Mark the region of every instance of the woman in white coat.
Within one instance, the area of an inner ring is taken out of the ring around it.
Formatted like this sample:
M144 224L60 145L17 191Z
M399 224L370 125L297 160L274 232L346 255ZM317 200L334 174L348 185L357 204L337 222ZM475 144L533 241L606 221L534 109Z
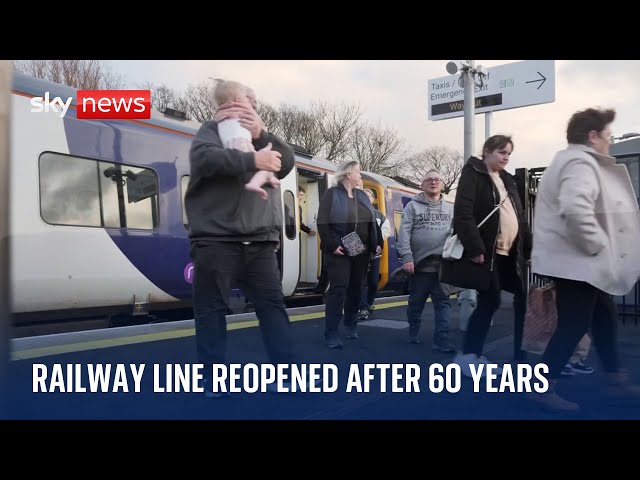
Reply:
M567 129L568 148L558 152L540 180L536 201L533 233L532 272L555 281L558 326L544 353L542 362L548 365L550 386L546 393L529 395L531 399L552 410L577 411L579 406L558 396L555 391L556 381L580 340L589 330L610 384L608 393L615 397L640 398L640 387L630 384L628 375L621 370L617 342L617 309L611 295L625 295L633 288L640 274L640 250L636 247L640 234L640 215L636 198L626 166L619 164L609 154L611 124L615 118L615 110L589 109L575 113L570 119Z

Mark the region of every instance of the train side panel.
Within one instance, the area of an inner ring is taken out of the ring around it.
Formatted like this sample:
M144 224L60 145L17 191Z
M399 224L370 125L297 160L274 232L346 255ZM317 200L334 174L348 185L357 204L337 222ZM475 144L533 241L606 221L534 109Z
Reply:
M70 154L64 122L56 111L32 113L29 96L13 95L12 99L10 216L12 237L11 259L13 284L12 293L12 309L15 314L45 310L61 310L131 303L133 295L151 295L162 301L176 300L143 275L123 252L104 229L75 226L50 225L41 217L40 196L39 158L42 152L54 151L60 154ZM50 198L55 198L56 177L49 177ZM65 176L78 175L79 171L60 172L60 184L64 184ZM58 207L64 208L68 199L60 195Z

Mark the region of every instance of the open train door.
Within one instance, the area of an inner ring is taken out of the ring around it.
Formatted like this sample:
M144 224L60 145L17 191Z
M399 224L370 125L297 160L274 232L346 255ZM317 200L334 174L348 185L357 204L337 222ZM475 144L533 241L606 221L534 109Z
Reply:
M318 283L316 287L316 291L323 293L328 289L329 284L327 275L323 268L323 264L322 257L323 253L318 249L318 258L317 267ZM319 186L318 191L320 200L329 187L334 186L334 174L326 172L319 181Z
M284 224L281 233L281 244L278 252L279 258L279 262L282 278L283 293L285 297L292 295L295 290L298 283L300 270L300 240L299 229L297 193L297 168L294 167L288 175L281 180L280 190L281 194Z

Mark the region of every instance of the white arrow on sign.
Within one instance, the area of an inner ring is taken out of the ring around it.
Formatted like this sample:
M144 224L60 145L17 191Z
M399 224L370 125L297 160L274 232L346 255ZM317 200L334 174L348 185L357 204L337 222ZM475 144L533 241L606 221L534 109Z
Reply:
M555 60L536 60L511 63L488 68L488 73L481 87L475 86L475 114L540 104L555 102ZM464 89L458 84L459 74L429 80L427 84L428 108L428 118L433 121L464 116Z

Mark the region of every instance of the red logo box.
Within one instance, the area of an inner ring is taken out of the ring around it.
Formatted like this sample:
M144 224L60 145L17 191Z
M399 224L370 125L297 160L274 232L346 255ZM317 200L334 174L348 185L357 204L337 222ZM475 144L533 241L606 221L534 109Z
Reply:
M151 90L77 90L77 119L149 119L151 116Z

